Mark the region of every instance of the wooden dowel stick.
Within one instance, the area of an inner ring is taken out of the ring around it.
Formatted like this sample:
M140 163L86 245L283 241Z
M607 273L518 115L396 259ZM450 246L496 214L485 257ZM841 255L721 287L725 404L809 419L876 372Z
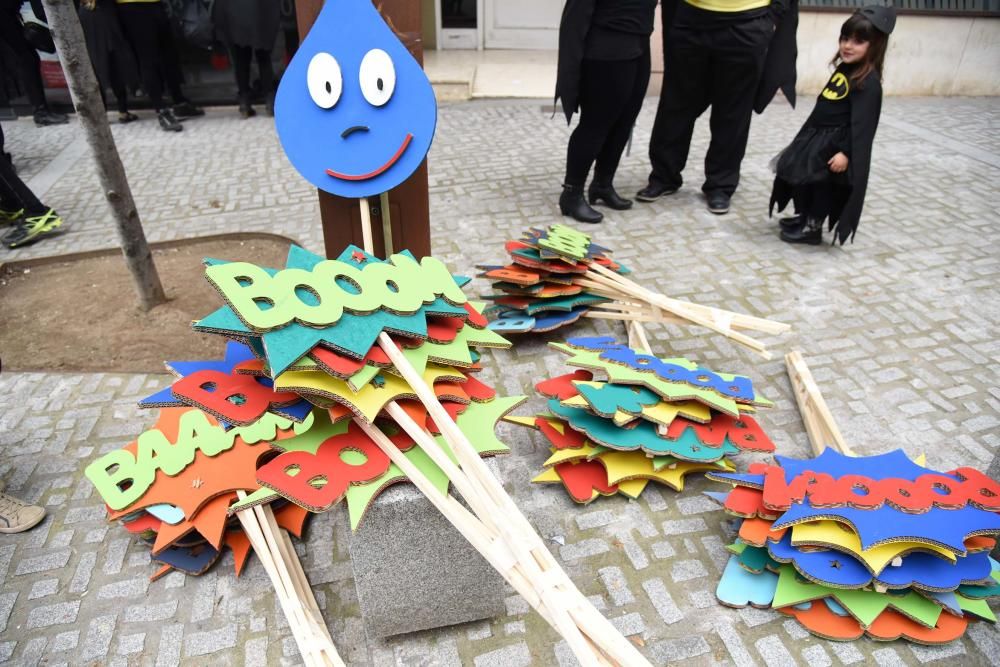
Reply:
M520 573L519 567L505 567L491 547L498 535L488 531L482 521L476 518L452 498L442 495L436 487L399 450L379 429L357 418L356 421L366 433L410 479L439 510L519 593L555 628L551 611L537 594L536 588ZM584 642L584 656L577 656L583 664L606 664L591 644Z
M502 509L506 517L518 525L520 534L544 571L548 571L566 586L562 589L568 598L576 598L582 607L592 606L573 584L549 552L534 529L483 463L478 454L442 406L433 391L416 371L387 334L381 333L379 337L379 345L387 354L397 370L410 385L427 409L469 476L481 484ZM604 622L604 627L594 639L613 658L625 665L649 665L644 657L600 614L596 613Z
M390 207L388 192L380 193L380 205L384 244L385 258L389 257L394 253L393 246Z
M847 445L808 367L799 351L792 351L785 356L786 366L799 410L802 416L811 445L816 455L820 455L827 446L849 456L854 456L852 449Z
M756 317L675 299L651 292L629 279L598 264L594 263L590 267L602 276L616 283L626 289L637 288L656 297L661 301L669 305L670 309L679 313L685 311L691 312L698 316L714 319L719 318L726 318L738 323L743 328L752 329L769 333L780 333L790 330L790 325ZM592 273L585 274L597 279Z
M361 197L359 201L361 220L362 224L363 244L365 252L374 255L373 238L370 208L367 197Z
M302 603L304 616L318 642L319 650L323 652L331 663L340 667L345 666L333 643L312 592L311 588L302 570L298 556L285 531L279 527L270 505L258 506L270 534L274 536L278 554L287 570L292 588L298 600Z
M312 642L306 632L306 627L293 602L282 578L278 573L274 557L264 537L257 515L251 508L235 513L271 581L280 605L285 615L304 662L310 666L324 664L312 650ZM241 501L246 498L245 492L238 490L237 495Z
M665 297L651 292L633 283L625 288L636 297L643 299L667 311L685 318L696 324L700 325L723 335L751 349L766 358L772 357L763 344L750 337L732 330L730 326L724 322L720 324L706 316L688 311L675 308ZM593 275L600 282L604 280L614 282L609 279L599 275Z

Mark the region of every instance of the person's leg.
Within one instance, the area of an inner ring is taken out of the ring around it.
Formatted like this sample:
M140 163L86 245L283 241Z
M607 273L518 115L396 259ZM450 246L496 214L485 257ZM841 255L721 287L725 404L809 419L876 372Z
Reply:
M623 152L631 134L636 119L641 109L650 78L650 55L648 51L637 59L622 62L618 75L624 88L631 88L624 98L619 117L612 126L596 158L590 194L591 204L595 198L602 198L613 208L629 208L633 202L618 196L613 187L613 181Z
M663 84L649 146L651 169L648 186L636 197L642 201L652 201L663 195L675 192L683 183L682 172L686 164L695 122L709 104L709 71L710 59L703 46L701 31L686 27L671 30L665 59Z
M119 116L119 122L126 123L138 119L133 115L128 112L127 87L120 67L115 61L115 54L112 54L109 65L109 75L110 79L109 83L116 100L116 105Z
M157 45L157 29L154 12L149 10L155 6L145 3L125 3L117 6L119 18L125 37L134 52L139 68L142 86L156 111L159 124L164 131L181 131L183 127L174 116L172 111L165 103L160 75L159 56Z
M243 46L234 44L229 47L237 88L239 111L242 118L248 118L255 114L251 104L251 97L250 79L253 51L251 47Z
M705 160L705 182L702 189L708 195L720 193L730 198L738 186L740 166L746 150L755 93L763 70L764 61L773 26L769 17L764 16L753 20L739 23L715 32L712 48L714 56L711 78L711 140Z
M5 159L0 158L0 201L7 214L3 218L8 218L14 213L13 221L15 226L3 236L0 242L11 248L19 247L33 242L43 235L61 227L62 220L54 210L44 205L16 174L11 163ZM0 532L3 532L2 520L0 522ZM18 207L13 210L7 207Z
M34 111L34 119L37 125L48 125L67 123L69 118L64 114L55 113L49 110L46 102L40 68L40 60L36 51L25 39L18 19L5 14L0 16L0 41L5 42L16 58L19 77Z
M173 30L162 2L150 5L155 30L160 68L161 73L174 104L173 111L179 118L186 118L204 115L204 111L190 102L182 91L183 75L180 63L179 53L174 41Z
M255 56L260 77L261 87L265 102L265 107L268 115L273 115L273 101L275 93L274 80L274 73L271 58L271 50L255 50Z
M586 178L612 128L622 113L623 101L627 95L627 83L622 81L619 70L623 67L623 61L584 60L581 70L580 93L580 120L568 143L564 190L560 200L560 208L564 216L568 215L582 222L598 222L604 217L588 205L583 195Z

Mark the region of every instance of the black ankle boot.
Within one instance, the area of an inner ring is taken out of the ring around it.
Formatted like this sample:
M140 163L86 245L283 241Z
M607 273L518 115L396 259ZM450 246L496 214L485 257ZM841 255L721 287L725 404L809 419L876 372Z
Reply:
M621 197L616 191L611 183L599 183L595 180L591 184L588 191L588 200L591 205L597 204L602 201L610 208L617 210L626 210L631 208L633 204L632 200Z
M603 214L593 209L584 198L583 187L579 186L563 185L563 191L559 200L559 205L561 213L565 216L569 216L580 222L593 224L601 222L603 218Z
M818 245L822 243L822 231L823 221L807 218L803 224L798 228L780 231L780 239L788 243L801 244Z
M805 224L805 217L800 214L796 214L796 215L779 219L779 224L782 230L787 230L789 231L797 229L801 227Z

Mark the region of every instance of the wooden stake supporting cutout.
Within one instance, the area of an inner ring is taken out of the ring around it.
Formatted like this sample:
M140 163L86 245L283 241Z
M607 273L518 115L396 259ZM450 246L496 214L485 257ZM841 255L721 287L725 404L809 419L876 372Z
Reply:
M444 409L431 388L427 385L387 334L381 332L377 343L389 357L396 369L411 386L438 426L471 482L480 489L472 495L478 498L480 493L498 505L493 516L512 520L513 535L504 535L509 546L521 551L526 544L536 562L528 565L534 571L536 566L549 577L546 582L537 582L542 590L555 589L559 595L554 598L568 602L565 607L559 606L545 619L564 636L582 665L602 665L608 663L595 645L618 663L624 665L650 665L643 656L608 620L601 615L572 583L545 547L540 538L487 468L469 441ZM456 501L451 501L465 512L449 513L442 508L450 504L439 500L440 496L429 483L421 490L450 521L453 516L464 517L469 513ZM366 252L372 254L371 220L362 213ZM403 471L416 469L396 453L385 452ZM380 431L363 424L362 428L377 442ZM472 544L497 567L486 552L470 539ZM456 519L471 530L466 517ZM581 628L588 628L589 640L580 633ZM508 573L498 567L505 579ZM563 614L570 614L569 624Z
M392 236L390 206L388 192L385 192L380 195L380 205L383 233L385 258L389 257L394 253Z
M819 456L824 449L828 447L848 456L855 456L854 452L846 443L808 367L799 351L792 351L785 356L787 370L799 410L805 424L807 433L815 455Z
M516 505L485 466L472 445L444 409L434 394L390 338L384 333L379 336L379 344L393 362L397 370L412 387L437 424L470 480L481 487L497 506L495 516L511 522L512 538L526 545L544 575L555 578L556 584L546 583L544 588L555 588L566 602L565 608L579 627L588 627L582 623L601 625L588 633L609 656L624 665L643 665L649 663L590 603L571 582ZM594 663L576 655L585 665ZM580 645L569 642L575 653ZM571 638L563 634L568 642Z
M596 263L591 263L586 275L595 281L613 289L617 289L627 295L647 302L666 311L721 334L753 350L765 358L772 358L762 343L746 335L734 331L731 325L732 315L726 311L698 312L689 307L678 305L683 303L653 292Z
M301 565L288 537L278 526L270 507L256 507L235 513L271 580L305 664L327 667L345 667L344 663L337 652L320 613ZM246 492L240 491L236 493L241 500L246 499ZM287 570L290 563L293 571Z
M511 556L502 556L496 545L501 538L498 532L489 529L481 520L450 496L441 494L419 469L376 427L359 421L360 426L449 521L550 625L555 625L551 613L537 593L536 588L525 576L519 563L510 564ZM598 665L613 665L599 651L592 638L584 637Z
M371 213L367 196L359 199L360 212L362 223L363 242L364 250L370 254L374 255Z

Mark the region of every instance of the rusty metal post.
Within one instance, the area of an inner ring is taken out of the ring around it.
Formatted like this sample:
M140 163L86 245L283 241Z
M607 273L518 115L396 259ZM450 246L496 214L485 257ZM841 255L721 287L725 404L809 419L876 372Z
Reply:
M390 217L394 252L406 248L419 258L431 254L427 165L426 159L410 178L389 192ZM347 244L362 246L361 216L357 200L339 197L318 190L326 257L336 257ZM410 0L378 0L377 4L383 15L389 19L416 60L422 65L421 3ZM323 0L295 0L300 40L304 40L306 35L322 8ZM384 247L381 204L376 196L368 199L371 207L373 235L376 254Z

